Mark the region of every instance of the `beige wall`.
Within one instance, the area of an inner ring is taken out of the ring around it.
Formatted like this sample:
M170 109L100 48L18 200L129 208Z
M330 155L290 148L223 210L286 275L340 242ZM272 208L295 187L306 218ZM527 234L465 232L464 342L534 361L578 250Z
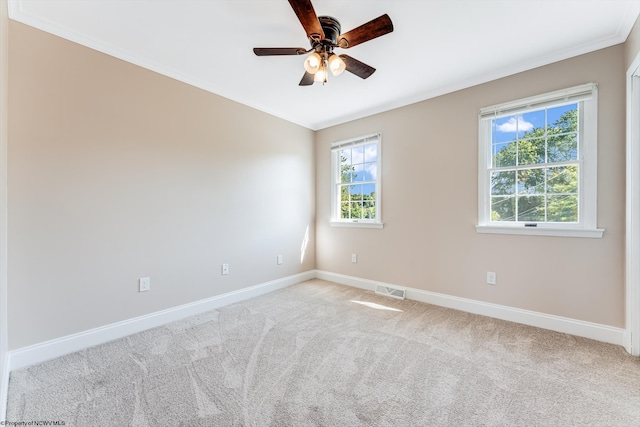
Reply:
M622 45L613 47L387 112L317 132L316 202L317 264L318 269L446 294L624 328L624 282L623 278L624 244L625 129L624 54ZM474 227L477 220L477 112L482 107L592 81L599 83L598 172L598 226L607 229L602 239L568 238L477 234ZM383 229L330 228L330 142L382 131L382 218L385 224ZM497 286L486 285L486 271L497 271ZM351 264L351 252L359 255L357 264Z
M623 254L624 230L624 71L629 57L640 49L632 38L640 34L637 23L626 45L621 45L321 131L316 133L203 91L11 21L10 34L9 233L9 350L202 299L314 268L624 328ZM477 112L480 107L591 81L599 82L599 226L606 229L603 240L477 234ZM329 143L378 131L383 132L383 229L329 228ZM152 292L137 293L137 278L151 276ZM498 286L484 285L486 271L498 272ZM301 263L300 247L308 226L311 238ZM231 264L231 276L220 276L220 263ZM276 267L275 255L284 254L286 264ZM349 261L352 252L360 254L357 265Z
M312 131L15 22L10 23L9 103L11 124L9 132L9 349L14 349L313 269L315 265L314 242L314 135ZM151 276L151 292L137 293L137 279L143 276ZM301 262L301 244L308 226L311 239ZM222 277L219 267L229 262L232 274ZM276 255L284 254L284 265L276 266Z
M6 239L6 180L7 158L6 154L7 142L7 129L8 117L7 100L8 78L8 13L6 0L0 0L0 419L5 419L6 399L4 384L8 384L8 378L5 378L5 364L9 362L6 357L8 350L7 286Z
M633 61L640 52L640 16L636 21L626 41L625 45L625 70L627 70L631 65Z

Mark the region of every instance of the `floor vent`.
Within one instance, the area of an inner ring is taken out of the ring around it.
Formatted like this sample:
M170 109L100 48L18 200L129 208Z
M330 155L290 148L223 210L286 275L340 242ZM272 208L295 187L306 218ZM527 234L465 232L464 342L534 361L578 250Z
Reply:
M405 299L405 295L406 291L405 289L397 288L389 286L377 285L375 291L378 294L393 297L399 299Z

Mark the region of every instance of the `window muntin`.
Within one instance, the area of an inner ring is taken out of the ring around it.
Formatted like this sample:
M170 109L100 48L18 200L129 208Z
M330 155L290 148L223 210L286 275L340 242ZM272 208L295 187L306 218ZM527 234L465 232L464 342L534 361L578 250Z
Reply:
M332 177L333 181L332 192L332 222L340 223L363 224L380 224L380 133L368 136L332 144Z
M596 229L597 195L597 84L591 83L481 109L479 113L478 232L491 233L557 235L581 237L601 237L604 230Z

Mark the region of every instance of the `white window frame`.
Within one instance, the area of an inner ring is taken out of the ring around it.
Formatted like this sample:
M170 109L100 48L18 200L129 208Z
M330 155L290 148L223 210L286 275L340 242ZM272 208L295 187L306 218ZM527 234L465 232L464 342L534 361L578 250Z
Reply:
M376 133L347 140L331 143L331 218L330 225L336 227L383 228L381 212L381 180L382 170L381 166L382 144L382 137L381 133ZM376 219L342 219L340 216L340 198L341 194L339 190L341 182L339 151L345 148L370 144L374 142L377 143L377 170L375 183L376 187L375 195Z
M550 236L601 238L605 230L597 229L597 83L589 83L566 89L487 107L481 108L479 112L478 197L478 222L476 229L478 233L510 234ZM491 175L493 158L491 150L491 123L493 119L542 109L542 108L578 102L579 113L578 164L578 210L578 223L536 223L533 227L521 222L500 222L491 220L490 204L491 188Z
M627 139L626 164L627 168L626 191L626 320L625 347L628 352L635 356L640 356L640 204L640 52L627 71Z

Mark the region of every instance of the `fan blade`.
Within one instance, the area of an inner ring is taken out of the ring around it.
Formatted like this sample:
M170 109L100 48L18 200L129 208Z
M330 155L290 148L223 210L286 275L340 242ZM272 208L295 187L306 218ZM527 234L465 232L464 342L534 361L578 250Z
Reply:
M322 27L318 19L310 0L289 0L290 4L306 32L308 37L319 41L324 39L325 37Z
M254 48L253 51L257 56L285 55L301 55L307 53L307 50L303 48Z
M376 70L376 69L364 63L345 54L341 54L340 57L346 64L346 71L348 71L363 79L365 79L372 75Z
M305 86L312 85L314 82L314 75L305 71L305 73L299 84L301 86Z
M342 48L349 48L389 33L393 31L393 24L390 18L387 14L385 14L356 28L340 36L337 44Z

